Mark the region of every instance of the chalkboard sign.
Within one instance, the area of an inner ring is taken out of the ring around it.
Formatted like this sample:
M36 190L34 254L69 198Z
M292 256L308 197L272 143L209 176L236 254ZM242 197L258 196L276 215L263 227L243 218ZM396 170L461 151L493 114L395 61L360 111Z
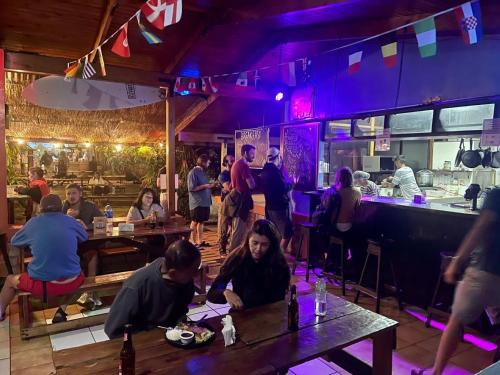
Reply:
M282 145L281 148L283 156L283 162L290 176L298 188L305 190L311 190L316 188L318 151L318 123L289 126L283 126L281 140Z
M241 147L245 144L249 144L253 145L256 149L256 155L254 160L249 166L252 168L262 168L266 162L266 155L269 148L269 128L262 127L260 128L251 129L235 130L235 151L237 159L241 158Z

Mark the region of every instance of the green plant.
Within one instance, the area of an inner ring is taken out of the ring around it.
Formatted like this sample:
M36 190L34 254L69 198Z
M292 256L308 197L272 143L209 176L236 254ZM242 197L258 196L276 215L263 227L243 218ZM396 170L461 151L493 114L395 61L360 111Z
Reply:
M17 170L16 166L17 166L19 158L19 149L17 145L12 142L6 142L6 149L7 171L7 185L13 185L17 183L17 177L16 179Z

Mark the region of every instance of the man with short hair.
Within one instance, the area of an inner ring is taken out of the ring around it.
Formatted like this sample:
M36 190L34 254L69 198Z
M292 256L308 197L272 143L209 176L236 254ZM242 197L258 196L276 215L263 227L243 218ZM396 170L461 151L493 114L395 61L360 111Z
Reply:
M421 191L417 184L413 170L406 163L406 157L403 155L399 155L392 158L397 169L394 175L389 177L382 182L382 186L399 186L402 195L404 199L409 200L413 200L414 195L421 194Z
M164 257L158 258L150 264L138 270L124 283L123 287L114 300L104 328L106 334L111 338L120 337L123 333L125 324L132 324L134 331L148 330L160 325L168 327L174 327L178 320L188 312L188 307L194 296L195 289L193 279L198 272L201 264L201 255L198 249L187 240L179 240L170 245L166 251Z
M66 186L66 199L63 205L62 210L63 213L74 218L83 226L89 230L93 228L93 222L94 218L104 216L94 203L85 200L82 196L82 192L81 187L77 184L73 183ZM87 276L96 276L98 267L98 250L88 250L83 255L85 262L87 265ZM81 295L77 301L81 305L87 307L90 303L94 305L92 307L103 305L96 293L88 293L86 292Z
M187 180L189 199L189 205L191 220L191 225L190 227L192 231L191 235L192 242L199 247L209 246L209 244L203 240L204 222L209 221L210 209L212 203L211 196L211 191L215 186L215 184L210 183L204 171L208 168L210 162L208 156L205 154L201 154L197 159L197 165L188 173Z
M223 211L225 216L232 218L231 227L231 239L229 247L229 251L233 250L237 247L241 245L245 238L247 230L247 222L250 212L253 208L253 201L251 191L256 185L250 169L249 165L255 158L255 146L248 144L241 146L241 153L242 157L232 166L231 173L231 182L233 188L229 194L225 197Z
M224 199L229 193L232 188L231 181L231 168L235 161L234 155L226 155L223 160L223 169L218 177L218 181L221 186L221 203L218 210L218 217L219 251L221 255L225 255L230 233L230 219L224 216L223 209L223 203Z
M3 320L6 309L18 290L29 292L37 297L57 296L70 293L77 289L84 281L84 277L81 271L80 259L77 253L78 244L88 239L87 231L74 219L62 213L62 202L57 195L49 194L42 198L40 204L41 214L29 220L13 237L11 241L12 245L18 247L30 247L32 255L32 260L27 267L27 271L21 274L8 276L0 294L0 320ZM62 305L56 312L52 323L66 321L65 305Z

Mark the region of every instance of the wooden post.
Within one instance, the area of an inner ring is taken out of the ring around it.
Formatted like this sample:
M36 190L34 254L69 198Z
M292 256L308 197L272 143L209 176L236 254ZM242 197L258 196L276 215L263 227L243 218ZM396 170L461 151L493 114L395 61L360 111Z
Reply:
M227 144L227 140L223 139L221 143L220 155L220 159L221 169L223 164L225 156L227 155L227 148L228 150Z
M6 123L5 114L5 82L4 59L4 50L0 48L0 233L5 233L7 229L7 219L8 215L7 210L7 195L6 188L7 184L6 159L6 148L5 127Z
M175 213L175 119L173 98L167 87L167 93L165 102L166 108L165 106L166 120L165 122L166 130L165 149L166 153L166 167L167 189L167 194L168 206L171 213Z

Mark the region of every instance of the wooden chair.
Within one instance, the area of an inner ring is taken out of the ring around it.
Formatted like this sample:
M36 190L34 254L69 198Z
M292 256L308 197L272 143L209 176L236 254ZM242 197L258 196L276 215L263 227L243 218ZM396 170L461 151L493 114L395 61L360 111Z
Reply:
M345 288L346 283L345 280L345 271L344 267L346 254L345 253L345 241L342 237L331 235L329 239L329 245L337 246L340 250L340 268L339 266L340 275L335 274L326 272L325 271L322 273L328 278L333 279L341 282L342 294L344 296L346 295ZM325 260L324 271L329 257L325 256Z
M296 250L294 262L292 268L292 275L295 275L296 268L300 258L301 249L305 240L306 248L306 282L310 281L309 280L310 262L310 246L312 238L312 234L315 228L314 224L310 222L300 223L301 229L301 235L299 245Z

